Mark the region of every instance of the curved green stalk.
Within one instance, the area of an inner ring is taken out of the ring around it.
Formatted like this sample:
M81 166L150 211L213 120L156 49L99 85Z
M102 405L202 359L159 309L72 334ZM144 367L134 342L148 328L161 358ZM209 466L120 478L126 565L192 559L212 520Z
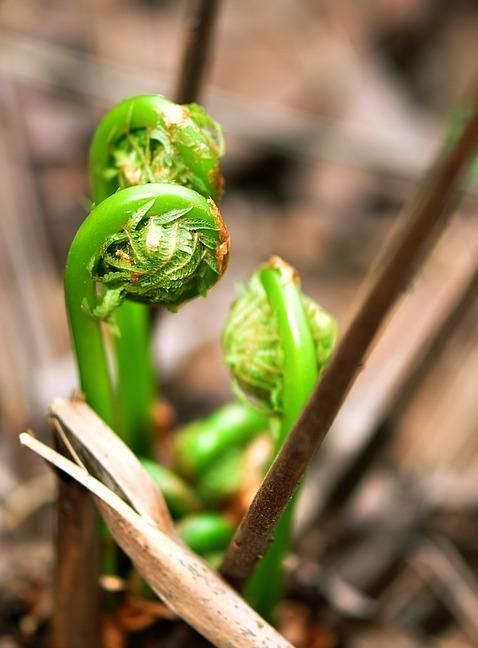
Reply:
M169 184L151 184L122 190L100 203L82 223L71 245L65 271L65 289L66 303L79 371L81 387L88 401L108 424L115 426L116 412L100 326L101 320L111 321L111 316L127 297L147 303L162 303L173 310L187 300L206 293L224 271L228 257L229 239L219 211L211 200L207 200L192 190Z
M336 329L334 320L317 305L302 295L295 271L280 259L274 258L254 276L249 285L232 307L224 335L226 362L234 375L236 390L244 398L250 399L262 410L279 419L279 429L275 443L274 456L279 450L297 419L317 380L318 376L329 356L335 339ZM282 563L289 547L294 498L286 510L277 528L275 538L246 588L245 597L261 615L270 619L283 590Z
M232 402L221 407L205 419L191 423L178 432L174 440L173 450L174 466L176 470L190 479L200 477L214 462L222 457L223 453L232 447L241 448L259 433L269 428L269 422L267 418L248 405L240 402Z
M318 373L313 339L305 310L299 285L289 267L279 269L274 266L260 271L260 278L271 306L277 314L281 342L284 354L283 391L283 411L280 421L280 427L274 450L275 457L298 417L317 381ZM247 587L245 594L246 598L261 615L270 619L277 603L281 598L284 586L282 564L288 551L291 534L292 518L296 497L289 504L277 528L274 541L262 560Z
M283 376L283 411L281 417L280 432L276 441L274 455L277 453L298 417L317 380L318 374L314 341L305 308L297 276L291 267L276 259L273 266L260 271L260 278L270 304L277 316L281 343L284 355Z
M142 304L127 300L114 312L116 333L113 337L117 375L116 374L119 417L118 429L119 433L136 455L152 456L152 412L154 401L154 370L151 355L150 343L151 331L151 319L149 310Z

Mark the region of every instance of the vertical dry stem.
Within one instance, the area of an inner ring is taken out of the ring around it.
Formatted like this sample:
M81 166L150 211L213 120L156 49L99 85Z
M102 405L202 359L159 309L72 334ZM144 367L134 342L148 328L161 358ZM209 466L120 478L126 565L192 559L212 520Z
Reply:
M92 498L87 490L75 481L62 473L58 473L58 509L56 543L56 568L54 590L54 608L52 621L51 648L100 648L100 591L98 582L100 555L99 549L98 516Z
M187 28L185 36L185 41L177 86L175 93L175 99L179 104L197 101L207 65L211 48L212 34L219 7L219 0L190 0L187 19Z

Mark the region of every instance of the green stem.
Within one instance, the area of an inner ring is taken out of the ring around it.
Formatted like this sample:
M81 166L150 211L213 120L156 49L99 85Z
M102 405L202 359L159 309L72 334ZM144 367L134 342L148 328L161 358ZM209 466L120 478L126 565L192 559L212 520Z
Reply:
M149 309L145 305L129 301L125 301L115 312L115 318L118 334L114 336L114 343L117 374L117 388L119 415L119 431L121 436L136 455L152 456L152 413L154 402L155 380L150 348L151 326Z
M313 339L307 318L300 289L291 272L288 278L277 268L269 267L261 271L260 278L266 292L268 299L278 318L280 336L284 357L284 368L283 413L281 419L280 430L275 444L274 457L279 451L289 432L298 418L318 378L318 371ZM271 619L276 605L281 597L283 589L283 575L282 564L289 548L293 511L296 499L296 495L288 506L277 528L274 541L262 560L246 588L245 596L249 603L266 619Z
M175 469L189 478L195 478L202 475L209 467L227 451L233 447L241 448L260 432L269 429L269 419L252 408L240 402L232 402L221 407L205 419L190 424L181 430L175 438L173 451Z
M65 299L81 389L85 396L88 403L109 426L115 428L116 424L115 405L100 321L95 319L82 308L83 303L94 305L96 298L95 285L87 268L90 257L85 257L82 243L77 234L71 247L65 271Z

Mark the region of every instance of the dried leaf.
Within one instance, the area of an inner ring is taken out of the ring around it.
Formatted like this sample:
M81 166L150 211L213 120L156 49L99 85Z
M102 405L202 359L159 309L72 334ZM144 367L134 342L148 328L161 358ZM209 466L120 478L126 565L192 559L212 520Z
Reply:
M145 580L169 607L217 647L226 648L292 648L292 645L262 619L207 565L172 536L165 533L160 526L164 519L159 523L149 515L150 507L143 502L134 484L124 485L127 472L123 463L118 463L119 479L114 474L115 463L124 453L122 442L107 428L99 435L95 434L91 446L81 446L97 424L97 418L85 404L71 404L55 400L52 410L62 423L67 418L69 435L79 446L74 448L78 454L87 456L97 444L102 447L101 456L96 458L100 466L102 462L109 464L105 476L112 482L115 491L120 490L119 483L126 490L125 494L130 502L134 491L135 506L144 511L144 516L138 513L115 492L93 477L84 467L80 467L28 434L19 435L21 442L49 462L79 482L96 496L98 505L115 540L130 557ZM146 484L149 477L141 474L142 468L135 465L130 456L129 460L136 476L140 476L140 482ZM105 440L112 435L108 444ZM83 429L90 427L90 433ZM105 433L105 439L98 440Z

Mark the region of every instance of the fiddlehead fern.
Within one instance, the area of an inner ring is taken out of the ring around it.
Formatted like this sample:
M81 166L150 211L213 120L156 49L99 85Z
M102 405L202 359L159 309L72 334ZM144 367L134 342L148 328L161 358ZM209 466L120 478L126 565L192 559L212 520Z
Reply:
M198 295L204 295L222 274L226 267L229 247L229 238L220 214L213 202L204 198L192 190L171 184L151 184L125 189L99 203L81 225L70 248L65 273L65 290L67 307L80 375L81 386L89 402L109 424L114 425L114 403L100 328L100 320L108 318L127 296L146 303L161 303L176 309L181 303Z
M176 183L193 189L202 195L218 200L222 194L223 182L219 167L219 158L223 155L224 147L221 128L198 104L178 105L159 95L141 95L127 99L112 109L101 121L95 133L90 152L90 181L94 200L99 202L121 188L149 183Z
M334 318L312 299L301 295L298 277L293 268L277 257L273 257L269 263L253 275L248 285L241 287L239 297L232 305L224 331L223 338L225 361L233 376L235 390L241 399L249 401L252 405L265 414L282 416L287 408L288 379L286 366L295 358L295 373L300 370L305 374L307 366L313 367L314 374L322 371L334 345L336 337L336 324ZM295 316L303 330L286 335L285 328L290 329L293 306L301 317ZM278 297L283 294L285 302L279 308ZM274 300L272 293L277 293Z
M278 452L290 430L296 421L332 351L336 336L336 321L317 304L302 295L297 273L278 257L274 257L253 276L248 286L242 289L242 294L233 305L226 325L223 339L226 361L232 373L238 395L248 400L262 411L280 420L274 455ZM252 605L266 618L270 618L282 591L282 562L288 548L294 500L286 510L276 530L275 539L246 588L246 596Z
M199 295L205 296L210 286L214 284L226 267L229 247L229 239L219 211L212 200L206 201L199 196L190 192L185 206L179 208L171 206L167 211L156 213L152 209L156 199L152 198L133 213L120 231L114 233L105 240L92 267L92 278L101 284L104 290L101 302L93 310L94 315L105 320L112 311L120 305L125 297L147 304L162 304L173 310L186 301ZM161 185L170 189L175 185ZM178 199L182 193L176 190ZM206 212L209 218L203 218Z

